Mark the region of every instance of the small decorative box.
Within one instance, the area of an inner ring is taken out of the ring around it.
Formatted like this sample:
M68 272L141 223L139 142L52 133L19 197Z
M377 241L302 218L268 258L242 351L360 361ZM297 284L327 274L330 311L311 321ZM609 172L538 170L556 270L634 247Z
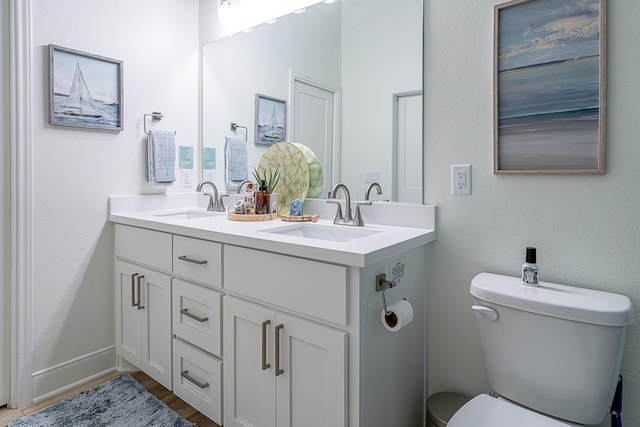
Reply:
M302 216L303 214L303 202L299 199L295 199L290 202L290 215L293 216Z

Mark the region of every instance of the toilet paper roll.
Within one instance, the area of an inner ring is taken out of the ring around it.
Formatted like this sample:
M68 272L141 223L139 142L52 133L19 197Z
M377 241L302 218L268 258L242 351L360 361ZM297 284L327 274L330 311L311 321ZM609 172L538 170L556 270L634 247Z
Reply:
M406 300L400 300L388 306L386 316L384 309L382 309L381 316L382 323L386 329L392 332L396 332L408 324L413 320L413 306Z

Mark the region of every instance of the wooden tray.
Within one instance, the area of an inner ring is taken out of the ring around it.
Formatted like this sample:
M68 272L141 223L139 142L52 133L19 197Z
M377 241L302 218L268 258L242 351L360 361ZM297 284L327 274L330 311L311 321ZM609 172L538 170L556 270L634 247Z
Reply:
M283 221L296 222L315 222L319 219L319 215L315 214L316 215L310 215L294 216L287 214L282 214L284 215L280 215L280 217Z
M228 219L236 221L244 221L248 222L253 221L263 221L274 220L278 218L277 209L276 204L272 204L272 213L268 214L238 214L232 211L234 210L232 206L235 203L231 201L227 207Z
M236 221L263 221L274 220L278 218L277 211L270 214L237 214L232 212L228 212L228 219Z

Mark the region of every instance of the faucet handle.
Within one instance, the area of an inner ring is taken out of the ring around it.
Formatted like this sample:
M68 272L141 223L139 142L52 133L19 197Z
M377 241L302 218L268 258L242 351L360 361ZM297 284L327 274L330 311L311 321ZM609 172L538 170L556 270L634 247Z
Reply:
M209 202L207 207L207 211L213 211L215 208L216 201L214 201L214 195L211 193L207 192L203 192L202 194L209 197Z
M215 209L220 212L224 212L226 211L225 204L223 198L226 197L230 197L230 194L223 194L219 196L218 204L216 208L214 205L214 209Z
M329 199L328 198L327 203L333 203L337 205L337 210L336 215L334 220L334 224L337 221L343 221L344 217L342 211L340 201L335 199Z
M372 205L372 201L368 200L367 201L357 202L356 204L355 221L355 225L359 226L363 226L365 225L363 219L361 215L360 206L370 206Z

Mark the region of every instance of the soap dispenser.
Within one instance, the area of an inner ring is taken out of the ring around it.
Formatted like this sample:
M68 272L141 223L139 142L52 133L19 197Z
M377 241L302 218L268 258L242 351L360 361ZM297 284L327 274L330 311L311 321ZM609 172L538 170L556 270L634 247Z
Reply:
M256 196L255 200L256 206L255 205L256 210L256 214L270 214L270 195L266 189L266 181L262 179L258 192L256 192Z
M522 280L524 285L533 286L539 286L539 269L536 263L536 247L526 247L526 253L525 262L522 267Z

